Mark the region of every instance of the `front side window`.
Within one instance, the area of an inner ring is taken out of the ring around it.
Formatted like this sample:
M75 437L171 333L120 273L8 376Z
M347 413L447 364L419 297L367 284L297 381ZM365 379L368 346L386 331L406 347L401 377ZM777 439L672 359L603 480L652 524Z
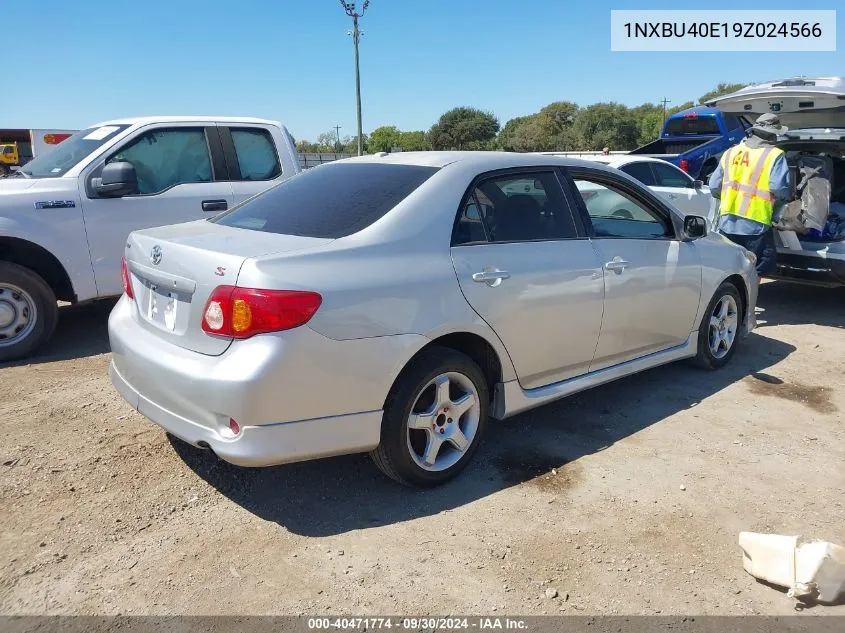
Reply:
M211 160L204 130L200 128L154 129L143 134L129 143L108 159L107 163L122 161L132 163L136 171L140 194L157 194L178 184L212 182Z
M71 136L50 150L36 157L25 165L21 170L27 175L34 178L50 178L61 177L69 170L74 167L105 143L111 140L130 126L127 125L107 125L86 129Z
M683 188L692 187L692 180L680 170L671 165L667 164L655 163L653 166L658 186L666 187Z
M366 163L329 163L302 172L210 221L228 226L273 233L319 238L340 238L361 231L385 215L433 175L439 168L413 165Z
M476 185L467 200L458 221L454 243L459 244L486 239L491 242L504 242L571 239L577 236L570 208L563 196L554 171L500 176L484 180Z
M238 129L234 128L230 130L237 158L240 175L240 180L255 181L271 180L281 174L281 169L272 138L268 130L257 128L242 128Z
M622 165L619 169L631 176L646 186L654 186L656 183L650 164L647 162L636 162Z
M674 237L674 230L669 218L637 201L629 195L614 187L582 177L575 177L574 182L578 192L583 201L597 238L619 238L648 239Z

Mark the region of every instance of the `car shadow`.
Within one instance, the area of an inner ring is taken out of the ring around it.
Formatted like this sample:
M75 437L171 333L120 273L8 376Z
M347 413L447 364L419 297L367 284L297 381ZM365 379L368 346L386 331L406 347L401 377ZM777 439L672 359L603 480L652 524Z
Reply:
M830 288L804 285L783 281L771 281L760 284L757 306L762 309L757 315L759 327L782 325L803 325L808 324L839 328L845 328L845 288Z
M25 359L0 364L0 368L24 365L31 365L87 357L110 352L107 327L109 314L116 302L116 298L77 305L68 305L60 306L57 326L53 337L32 356Z
M217 459L214 455L172 437L171 444L188 466L225 496L265 520L272 521L299 535L324 536L405 521L447 511L512 486L531 483L556 494L565 494L567 486L578 485L579 458L603 450L618 441L662 421L680 411L694 407L704 399L747 376L764 375L764 370L788 356L796 348L756 332L745 338L730 364L718 371L705 371L680 363L653 369L576 395L489 426L486 438L468 468L454 481L432 490L410 490L382 476L365 455L354 455L260 469L238 468ZM554 469L562 469L556 477L545 477Z

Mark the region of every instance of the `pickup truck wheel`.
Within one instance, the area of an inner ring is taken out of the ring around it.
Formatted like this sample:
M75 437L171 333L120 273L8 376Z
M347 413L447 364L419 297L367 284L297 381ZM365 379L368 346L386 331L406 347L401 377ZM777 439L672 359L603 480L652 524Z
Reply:
M8 262L0 262L0 361L8 361L26 357L52 336L59 316L55 294L42 278L27 268Z

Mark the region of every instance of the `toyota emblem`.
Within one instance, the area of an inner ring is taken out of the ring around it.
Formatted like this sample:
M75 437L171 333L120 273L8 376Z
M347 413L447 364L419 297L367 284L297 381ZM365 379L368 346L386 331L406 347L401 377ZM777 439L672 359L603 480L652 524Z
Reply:
M158 245L154 245L151 250L150 259L153 265L157 265L161 262L162 258L162 248Z

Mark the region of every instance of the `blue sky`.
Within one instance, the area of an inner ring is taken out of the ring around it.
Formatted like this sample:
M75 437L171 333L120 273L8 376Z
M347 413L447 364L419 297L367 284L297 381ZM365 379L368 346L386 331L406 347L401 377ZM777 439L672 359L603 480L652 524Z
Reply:
M4 3L0 15L5 42L13 42L12 59L0 64L0 86L5 94L0 107L0 127L36 127L77 128L114 117L163 114L205 114L259 116L283 121L297 139L311 139L339 123L342 137L356 132L351 23L336 0L141 1L135 2L21 0ZM740 82L781 78L792 75L841 75L845 72L842 10L837 17L839 52L803 53L612 53L609 48L610 9L749 8L719 1L681 6L675 1L463 0L373 0L362 24L361 58L364 132L392 123L403 129L427 129L447 108L466 104L493 111L503 124L513 116L528 114L555 100L571 100L583 105L611 99L630 105L667 98L675 104L694 99L722 81ZM769 1L758 5L772 9L836 9L839 0Z

